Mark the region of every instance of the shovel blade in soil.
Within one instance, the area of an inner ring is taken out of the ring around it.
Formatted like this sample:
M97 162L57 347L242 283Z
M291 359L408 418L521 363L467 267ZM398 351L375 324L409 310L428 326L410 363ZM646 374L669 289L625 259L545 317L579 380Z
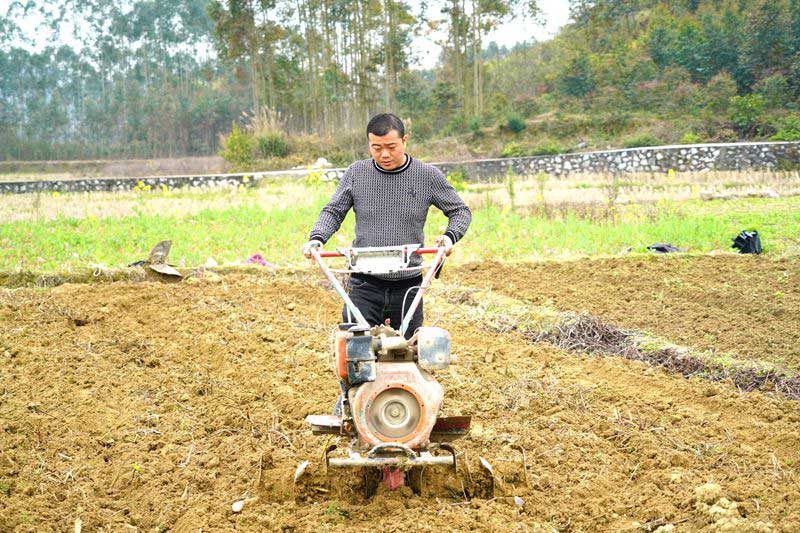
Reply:
M463 436L468 433L471 422L471 416L453 416L449 417L439 417L436 422L432 430L430 437L433 442L447 442Z
M341 430L342 422L340 417L332 415L308 415L305 419L306 423L310 426L314 435L331 434L340 434Z

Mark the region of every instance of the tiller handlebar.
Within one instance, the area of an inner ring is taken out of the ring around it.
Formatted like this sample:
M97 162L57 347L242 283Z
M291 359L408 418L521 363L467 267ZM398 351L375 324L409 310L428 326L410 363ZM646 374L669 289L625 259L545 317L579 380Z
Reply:
M403 245L401 246L365 248L342 248L335 251L323 251L316 248L311 248L311 253L321 270L345 304L359 325L366 328L370 327L363 315L354 304L338 279L334 276L334 272L353 273L384 274L420 270L425 266L410 266L414 255L435 254L435 255L409 308L406 312L399 331L400 335L404 335L416 310L436 273L443 263L446 251L444 247L433 247L423 248L418 245ZM347 258L348 264L348 269L331 269L322 258Z

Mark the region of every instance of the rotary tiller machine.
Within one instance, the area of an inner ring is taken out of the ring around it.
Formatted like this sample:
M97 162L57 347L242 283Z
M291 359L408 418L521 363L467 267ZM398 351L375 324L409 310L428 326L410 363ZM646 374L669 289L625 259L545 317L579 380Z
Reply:
M343 248L330 252L313 249L312 255L351 315L352 322L340 324L332 336L334 370L340 381L342 394L333 415L308 415L306 421L316 435L338 435L345 446L330 445L324 450L325 469L362 468L367 480L367 492L374 491L381 480L392 490L406 484L419 493L425 467L442 466L456 470L456 451L448 442L468 432L470 417L439 417L444 395L443 389L432 373L450 365L451 336L446 330L436 327L420 327L407 341L405 334L414 313L444 260L445 248L422 248L419 244L375 248ZM368 324L334 273L378 275L421 270L426 271L398 330L387 324ZM347 268L333 269L325 263L324 258L345 258ZM430 265L422 265L422 254L434 255ZM297 468L296 481L308 464L308 460Z

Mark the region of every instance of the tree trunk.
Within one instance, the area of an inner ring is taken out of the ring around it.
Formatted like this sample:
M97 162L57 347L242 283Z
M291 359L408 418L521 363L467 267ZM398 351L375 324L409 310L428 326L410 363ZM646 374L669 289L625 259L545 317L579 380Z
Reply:
M384 0L384 10L385 14L384 21L385 26L384 31L384 37L385 77L384 81L385 97L385 105L387 110L393 110L394 106L393 96L395 89L393 82L395 77L394 58L395 51L394 48L396 38L394 21L395 17L393 4L392 0Z
M478 2L472 0L472 45L473 75L473 115L478 117L481 113L481 107L479 91L480 90L479 79L480 60L479 37L480 33L479 24L480 19L478 11L479 7Z

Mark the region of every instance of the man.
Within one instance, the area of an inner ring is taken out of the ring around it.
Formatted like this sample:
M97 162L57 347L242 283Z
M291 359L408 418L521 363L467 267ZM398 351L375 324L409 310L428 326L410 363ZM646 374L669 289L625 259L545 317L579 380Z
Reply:
M471 221L471 212L440 170L433 166L414 159L406 153L407 135L402 121L395 114L385 113L372 118L367 127L367 137L372 158L355 162L347 169L330 201L322 210L310 233L309 240L303 247L303 254L310 259L312 247L321 247L338 230L348 211L353 208L356 219L354 247L374 247L407 244L424 244L424 226L429 208L432 204L443 211L448 218L447 231L436 240L437 245L445 247L447 255L451 254L453 245L464 236ZM355 305L371 325L382 324L388 318L392 327L400 328L403 313L409 308L423 276L417 271L376 276L354 273L350 280L350 297ZM420 303L411 321L405 337L410 337L423 322L423 307ZM346 305L343 311L343 321L348 322Z

